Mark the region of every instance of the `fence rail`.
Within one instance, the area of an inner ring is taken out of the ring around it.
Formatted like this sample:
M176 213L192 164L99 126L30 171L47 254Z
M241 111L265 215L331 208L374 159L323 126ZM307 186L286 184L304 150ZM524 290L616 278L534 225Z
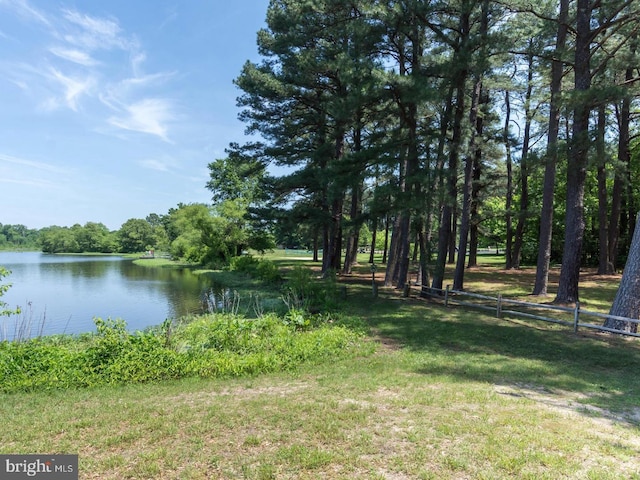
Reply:
M583 323L580 318L588 317L617 320L636 325L640 324L640 319L634 319L581 309L578 301L574 308L555 305L533 303L506 298L500 294L496 297L465 291L453 290L448 286L444 289L437 289L426 287L421 287L421 295L433 298L439 298L443 300L446 307L452 304L470 307L495 312L497 319L507 316L528 318L572 327L576 333L580 328L584 328L636 337L640 337L640 333L623 330L614 329L592 323ZM542 314L548 311L554 312L555 316L547 316Z

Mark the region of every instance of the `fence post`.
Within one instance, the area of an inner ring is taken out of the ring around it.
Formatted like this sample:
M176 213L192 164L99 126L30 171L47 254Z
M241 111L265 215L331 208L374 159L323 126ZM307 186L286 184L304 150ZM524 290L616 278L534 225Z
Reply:
M502 294L498 292L497 301L496 314L497 318L501 318L502 312Z
M445 306L448 306L448 301L450 285L447 285L445 291Z
M577 333L578 331L579 317L580 305L579 301L576 301L574 312L574 333Z

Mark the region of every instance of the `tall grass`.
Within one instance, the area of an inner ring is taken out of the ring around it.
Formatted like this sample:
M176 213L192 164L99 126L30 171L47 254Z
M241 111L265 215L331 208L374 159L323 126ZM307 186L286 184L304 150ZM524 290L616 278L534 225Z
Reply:
M0 342L0 391L11 392L89 387L143 382L192 377L206 378L249 375L297 368L301 363L371 351L362 340L362 332L349 327L337 317L323 317L319 320L309 319L300 323L291 322L289 318L267 315L257 319L248 319L234 314L210 314L183 320L177 324L166 322L160 327L142 332L128 333L124 320L96 319L97 332L93 335L44 337L18 342Z
M19 308L11 315L4 317L0 317L1 326L0 327L0 341L13 341L20 342L35 338L42 337L45 331L46 319L46 309L41 315L37 316L33 308L32 302L27 302L24 308Z

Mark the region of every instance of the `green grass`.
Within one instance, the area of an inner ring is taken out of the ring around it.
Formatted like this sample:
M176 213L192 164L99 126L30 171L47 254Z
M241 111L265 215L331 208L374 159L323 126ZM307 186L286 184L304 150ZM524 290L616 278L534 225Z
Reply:
M365 318L374 334L370 341L378 345L378 353L303 365L295 371L228 379L187 379L116 387L0 395L0 415L7 420L0 429L0 453L51 452L80 453L80 478L251 479L289 478L374 479L549 479L566 478L599 479L640 478L637 460L640 453L640 380L636 374L640 365L639 341L592 334L573 335L572 330L542 323L500 320L477 311L444 307L415 298L402 299L396 290L381 289L378 299L371 298L370 284L350 277L347 314ZM526 289L529 272L508 276ZM587 285L581 295L588 299L590 291L601 287ZM486 281L504 272L493 266Z

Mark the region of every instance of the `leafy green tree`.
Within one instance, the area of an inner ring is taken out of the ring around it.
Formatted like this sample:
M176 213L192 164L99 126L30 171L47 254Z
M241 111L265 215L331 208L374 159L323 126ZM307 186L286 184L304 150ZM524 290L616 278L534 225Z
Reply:
M101 223L92 222L88 222L82 227L76 228L75 236L80 248L81 252L90 252L111 253L115 251L117 247L115 235L113 235L105 225Z
M168 220L168 215L160 215L155 213L151 213L144 219L152 226L154 237L155 237L154 244L158 250L164 251L168 251L170 243L168 233L166 229L166 224Z
M155 247L155 240L156 240L152 226L146 220L133 218L126 221L121 227L118 232L118 238L120 246L120 251L124 253L130 253L143 252Z
M69 227L52 226L41 229L40 234L40 242L41 248L44 253L78 253L82 251L74 233Z
M193 204L187 205L181 204L178 209L173 209L169 215L168 224L175 236L170 245L170 252L173 257L200 264L218 264L226 261L236 252L236 246L232 237L228 235L230 232L228 219L214 215L211 207L203 204Z
M25 250L37 248L38 244L38 238L39 234L37 230L28 228L24 225L19 224L15 225L7 224L4 225L0 224L0 248Z
M264 251L275 247L275 242L271 233L271 222L267 221L266 216L259 220L256 213L262 210L267 198L265 189L266 173L265 164L257 156L253 150L254 146L250 144L242 147L233 143L227 151L229 157L222 159L218 159L209 164L210 180L207 184L207 188L212 192L213 208L214 213L228 220L226 227L229 243L235 244L233 255L238 255L247 247L260 251Z
M20 309L18 306L14 309L9 308L8 304L2 300L3 295L8 291L12 284L0 284L0 317L5 316L9 316L20 313ZM4 267L0 266L0 281L5 277L7 277L11 272Z

